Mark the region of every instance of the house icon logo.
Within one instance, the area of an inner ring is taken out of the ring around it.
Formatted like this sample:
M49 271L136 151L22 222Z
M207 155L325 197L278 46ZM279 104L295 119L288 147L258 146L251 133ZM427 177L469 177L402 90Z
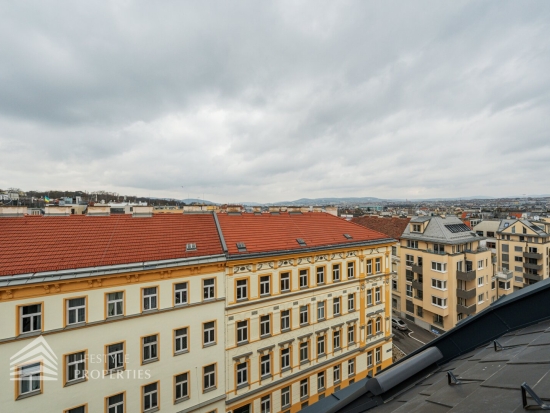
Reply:
M43 336L39 336L10 358L10 369L11 381L29 380L29 375L39 376L41 380L57 380L57 357Z

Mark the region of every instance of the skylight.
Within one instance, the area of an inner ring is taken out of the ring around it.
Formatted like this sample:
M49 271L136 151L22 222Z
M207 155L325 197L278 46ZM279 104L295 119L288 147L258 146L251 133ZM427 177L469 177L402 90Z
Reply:
M197 248L196 243L187 243L186 246L186 251L193 251L197 250Z
M451 224L447 225L443 225L452 233L467 232L471 232L471 228L464 224Z
M353 239L353 238L350 234L344 233L346 234L343 234L346 239Z
M303 239L300 238L296 239L296 240L300 246L305 246L307 245Z
M246 246L244 242L237 242L236 245L239 252L246 252L247 250L246 251Z

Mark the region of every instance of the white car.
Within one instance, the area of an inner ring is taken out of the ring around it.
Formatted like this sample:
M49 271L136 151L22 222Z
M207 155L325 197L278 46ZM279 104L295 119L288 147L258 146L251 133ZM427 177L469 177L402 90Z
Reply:
M392 328L404 331L408 330L408 328L405 322L402 320L398 318L394 317L392 317Z

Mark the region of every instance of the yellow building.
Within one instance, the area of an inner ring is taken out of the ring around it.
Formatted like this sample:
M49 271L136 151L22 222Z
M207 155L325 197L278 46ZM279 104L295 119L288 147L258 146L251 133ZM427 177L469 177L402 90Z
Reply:
M493 267L490 249L479 244L484 238L478 235L456 217L432 216L430 217L413 217L401 237L401 262L398 288L400 293L402 317L436 333L441 333L454 327L458 321L485 308L496 299L496 283L493 278Z
M393 239L326 213L275 212L271 213L230 213L217 215L228 254L226 288L226 410L235 413L295 412L345 386L387 367L392 359L390 300L390 256Z

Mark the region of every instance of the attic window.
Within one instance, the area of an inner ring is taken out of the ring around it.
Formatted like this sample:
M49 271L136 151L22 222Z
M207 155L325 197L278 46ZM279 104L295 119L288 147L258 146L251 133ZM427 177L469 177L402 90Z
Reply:
M306 246L306 244L304 240L300 238L296 239L296 240L300 246Z
M240 242L236 243L236 245L239 253L240 252L246 252L247 250L246 251L246 246L244 242Z
M415 232L421 232L421 225L419 224L412 224L412 231Z
M344 233L346 234L343 234L346 239L353 239L353 238L350 234Z
M187 243L186 246L186 251L195 251L197 250L196 243Z

